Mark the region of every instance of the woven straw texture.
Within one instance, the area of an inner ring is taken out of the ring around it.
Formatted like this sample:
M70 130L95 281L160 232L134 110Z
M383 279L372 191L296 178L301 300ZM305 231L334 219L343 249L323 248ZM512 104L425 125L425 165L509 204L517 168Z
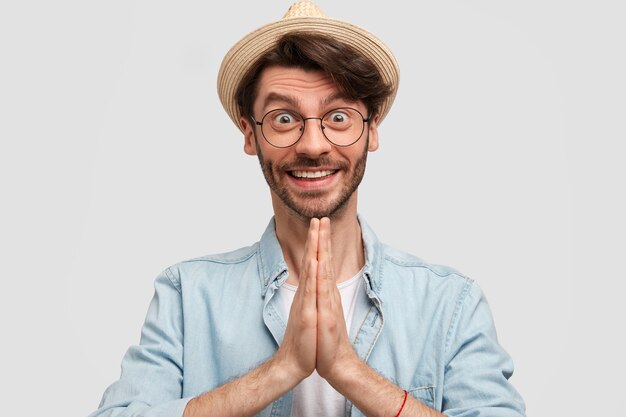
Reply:
M343 21L329 18L313 3L306 1L293 4L281 20L266 25L248 34L230 49L222 62L217 80L218 94L224 108L237 127L241 130L240 121L241 117L235 97L236 90L240 81L257 59L274 47L278 39L286 33L299 32L308 32L325 34L351 46L359 51L376 65L383 79L392 86L392 93L381 107L379 123L384 119L394 101L399 81L399 68L394 56L384 44L367 30Z

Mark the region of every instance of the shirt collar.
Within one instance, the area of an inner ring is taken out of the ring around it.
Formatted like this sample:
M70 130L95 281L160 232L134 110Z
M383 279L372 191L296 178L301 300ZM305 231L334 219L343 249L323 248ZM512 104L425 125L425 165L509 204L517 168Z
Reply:
M287 265L284 259L281 248L276 235L274 217L272 217L262 236L258 246L260 264L259 268L263 289L263 293L265 294L269 284L282 276L288 270Z
M364 274L366 277L369 284L375 292L379 292L381 283L381 274L378 272L381 265L382 249L382 244L378 239L374 232L361 215L357 215L361 228L362 237L364 245L365 262L364 269Z
M281 248L276 235L274 218L272 217L262 236L258 247L260 263L259 268L263 289L263 293L265 293L269 285L273 282L286 277L287 265L284 259ZM365 221L362 215L358 215L358 219L361 227L362 237L364 245L365 263L363 271L372 289L377 293L380 288L380 275L378 271L380 264L380 258L382 255L381 244L373 231ZM281 281L276 284L280 285Z

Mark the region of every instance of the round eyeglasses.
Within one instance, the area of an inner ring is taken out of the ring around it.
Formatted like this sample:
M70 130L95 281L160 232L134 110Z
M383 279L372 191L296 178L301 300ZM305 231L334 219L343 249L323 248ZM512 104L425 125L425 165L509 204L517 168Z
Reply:
M344 147L349 146L357 142L363 134L365 125L370 119L364 117L358 110L348 107L341 107L329 111L321 117L304 117L296 111L287 109L275 109L266 113L259 122L251 115L252 120L261 127L262 134L266 141L271 145L278 148L287 148L297 143L303 134L307 120L319 120L322 133L329 142L337 146Z

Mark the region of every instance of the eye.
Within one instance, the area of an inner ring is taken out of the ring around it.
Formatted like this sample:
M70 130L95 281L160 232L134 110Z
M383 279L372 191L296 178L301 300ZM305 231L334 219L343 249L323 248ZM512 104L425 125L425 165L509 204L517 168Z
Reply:
M291 114L286 112L282 112L274 115L273 114L272 122L276 124L290 124L294 123L297 119Z
M334 111L329 114L328 119L329 122L335 124L340 124L344 123L349 120L349 116L346 112L342 111Z
M270 129L276 132L289 132L301 126L302 122L302 118L298 114L287 109L277 109L268 113L264 119L267 122L266 129Z

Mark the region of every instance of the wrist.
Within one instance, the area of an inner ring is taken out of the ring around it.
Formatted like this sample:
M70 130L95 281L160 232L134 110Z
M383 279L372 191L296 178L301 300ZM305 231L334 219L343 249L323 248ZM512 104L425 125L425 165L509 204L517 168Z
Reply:
M268 363L271 371L277 376L280 381L288 386L288 390L294 387L304 379L309 376L312 372L307 373L301 369L295 361L291 360L282 354L281 356L280 351L273 357L272 357Z
M358 357L354 351L351 351L351 354L345 356L339 361L323 376L334 389L341 393L345 392L350 385L362 378L366 371L367 365Z

